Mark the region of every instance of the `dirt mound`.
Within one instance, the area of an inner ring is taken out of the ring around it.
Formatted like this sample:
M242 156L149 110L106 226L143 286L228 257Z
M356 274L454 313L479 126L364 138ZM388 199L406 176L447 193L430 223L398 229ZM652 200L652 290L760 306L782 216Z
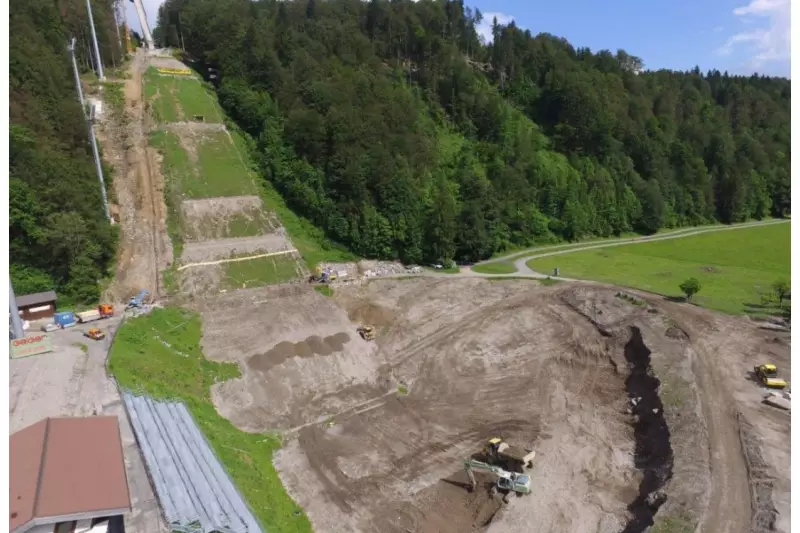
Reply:
M396 318L396 314L393 310L371 302L360 302L349 310L348 317L355 323L362 323L377 326L387 326L392 324Z
M280 226L274 215L265 211L261 199L257 196L237 196L205 199L184 200L181 204L182 225L184 230L184 239L188 242L246 236L255 236L267 234L276 230Z
M751 533L765 533L774 531L777 518L777 514L772 497L774 485L774 478L769 471L769 466L762 456L761 443L752 426L740 415L738 417L741 440L748 471L751 481L751 504L753 508L753 515L750 529Z
M665 333L666 336L672 339L679 340L688 340L688 334L683 330L671 324L667 329Z
M301 342L293 343L285 341L278 344L267 352L250 357L248 361L249 366L255 370L265 372L292 357L311 357L316 354L325 356L342 350L345 343L349 342L350 337L346 332L342 332L323 338L316 336L311 336Z

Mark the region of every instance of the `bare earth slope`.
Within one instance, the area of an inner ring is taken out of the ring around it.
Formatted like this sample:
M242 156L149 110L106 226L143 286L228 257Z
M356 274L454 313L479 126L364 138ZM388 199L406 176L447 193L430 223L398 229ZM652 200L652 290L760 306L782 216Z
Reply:
M242 379L218 385L212 393L219 412L247 431L285 430L288 442L274 460L287 489L309 515L317 531L390 532L515 531L534 522L538 531L635 531L653 517L643 498L667 494L659 513L693 523L702 520L702 532L751 531L752 505L769 521L779 511L777 526L788 532L789 419L759 403L763 391L746 377L748 369L765 357L790 373L787 341L742 320L640 294L648 305L635 305L616 296L616 290L583 283L546 288L528 281L426 278L411 280L379 280L337 289L335 299L325 298L304 285L242 290L196 303L204 318L204 353L213 360L237 360L244 370ZM484 490L467 492L461 461L494 435L537 450L532 495L501 505ZM649 383L646 373L636 379L634 367L646 360L660 381L653 394L664 403L649 426L669 428L666 437L636 424L650 412L632 413L627 399ZM356 335L355 326L367 322L378 327L378 341L369 344ZM762 476L754 493L753 476Z
M140 48L135 55L130 69L131 77L125 81L125 92L127 123L115 125L109 115L100 126L101 143L104 136L112 141L104 145L106 154L116 171L113 185L118 204L118 222L120 226L120 239L115 278L106 296L109 301L124 301L144 288L157 298L163 291L160 274L172 261L172 247L166 231L166 206L163 195L164 185L159 169L155 150L148 145L148 137L151 126L144 104L142 92L142 76L148 65L146 56Z

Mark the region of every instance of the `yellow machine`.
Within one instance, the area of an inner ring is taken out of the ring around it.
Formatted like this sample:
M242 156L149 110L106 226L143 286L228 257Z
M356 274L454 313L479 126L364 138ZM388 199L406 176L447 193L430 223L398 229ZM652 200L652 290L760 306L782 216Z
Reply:
M784 389L787 385L786 381L778 377L776 364L764 364L759 366L754 367L754 374L763 385L770 388L779 389Z
M375 339L376 335L373 327L366 325L359 327L357 330L364 340L371 341Z
M100 329L96 328L92 328L87 331L84 335L94 340L101 340L105 338L105 335Z
M526 469L531 468L534 459L536 455L535 451L516 446L511 445L505 442L500 438L495 437L489 440L485 449L484 453L490 464L497 465L508 471L521 473Z

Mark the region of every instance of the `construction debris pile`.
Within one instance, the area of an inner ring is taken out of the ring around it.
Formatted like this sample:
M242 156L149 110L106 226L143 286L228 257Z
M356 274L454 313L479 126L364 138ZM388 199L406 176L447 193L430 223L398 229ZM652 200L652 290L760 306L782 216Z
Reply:
M316 274L312 276L312 281L345 283L368 278L423 273L422 266L412 265L407 266L397 262L367 260L356 263L322 263L318 266Z

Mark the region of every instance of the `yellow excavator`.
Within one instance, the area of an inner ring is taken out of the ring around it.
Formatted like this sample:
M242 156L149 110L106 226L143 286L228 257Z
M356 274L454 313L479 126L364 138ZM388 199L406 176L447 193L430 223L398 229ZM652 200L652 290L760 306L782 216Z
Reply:
M362 338L367 341L371 341L375 339L376 335L373 326L367 325L363 325L356 330Z
M506 470L517 473L521 473L532 467L532 463L536 455L535 451L508 444L500 438L494 437L488 441L486 448L483 451L484 456L488 458L488 462L493 465L499 466Z
M764 364L754 367L754 375L765 387L776 389L783 389L787 387L787 382L784 380L778 377L776 364Z

